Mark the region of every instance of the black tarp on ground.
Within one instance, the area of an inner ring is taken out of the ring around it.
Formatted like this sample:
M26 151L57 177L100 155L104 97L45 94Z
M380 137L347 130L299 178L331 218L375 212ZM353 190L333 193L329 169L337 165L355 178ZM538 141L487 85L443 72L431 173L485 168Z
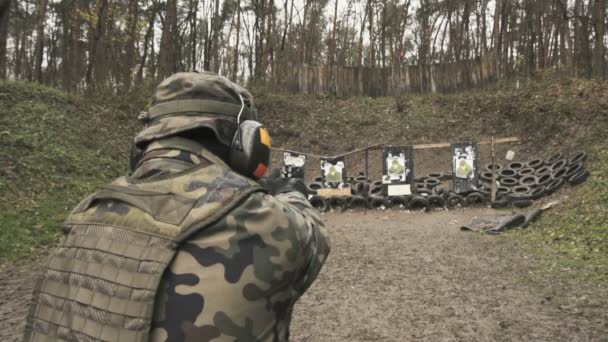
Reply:
M470 231L483 232L492 234L496 234L513 228L525 228L532 222L539 218L543 210L541 209L536 209L524 214L499 215L493 216L483 216L474 218L470 223L461 227L461 230Z

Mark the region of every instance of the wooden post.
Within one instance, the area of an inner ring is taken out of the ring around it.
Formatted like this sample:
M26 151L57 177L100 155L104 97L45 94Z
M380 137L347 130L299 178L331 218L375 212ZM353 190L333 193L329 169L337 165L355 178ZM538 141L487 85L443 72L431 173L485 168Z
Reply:
M494 203L496 200L496 169L495 164L496 166L495 159L495 140L493 135L491 138L491 162L493 166L492 167L492 174L491 195L491 203Z
M369 175L368 164L369 155L368 153L369 149L365 149L365 169L366 177L369 179L371 179Z

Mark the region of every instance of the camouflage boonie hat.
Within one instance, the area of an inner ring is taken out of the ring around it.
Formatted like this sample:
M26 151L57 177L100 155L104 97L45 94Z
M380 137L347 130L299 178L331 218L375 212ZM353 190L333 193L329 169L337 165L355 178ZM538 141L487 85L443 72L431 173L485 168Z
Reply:
M162 81L156 89L152 101L152 106L140 119L146 123L146 127L135 137L135 144L140 146L148 142L190 130L203 127L211 129L221 143L229 146L237 129L237 117L242 107L241 97L245 105L242 114L242 119L257 119L252 95L246 90L225 77L209 72L182 72L173 75Z

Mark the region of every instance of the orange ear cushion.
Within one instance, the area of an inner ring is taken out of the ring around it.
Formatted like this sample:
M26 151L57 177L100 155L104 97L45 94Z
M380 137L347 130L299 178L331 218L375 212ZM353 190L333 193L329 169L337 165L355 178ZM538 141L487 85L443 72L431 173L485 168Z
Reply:
M259 163L256 169L253 174L256 178L260 178L264 176L268 169L268 167L262 163Z
M271 146L271 139L269 133L266 128L260 128L260 139L261 143L265 145L270 148Z

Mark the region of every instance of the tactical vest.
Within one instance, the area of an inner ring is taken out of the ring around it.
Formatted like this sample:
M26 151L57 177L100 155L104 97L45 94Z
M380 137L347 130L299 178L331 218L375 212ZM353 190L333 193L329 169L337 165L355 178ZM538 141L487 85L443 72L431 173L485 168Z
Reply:
M254 192L263 191L256 183L233 172L214 156L205 154L205 158L212 161L212 165L200 165L179 174L149 182L140 182L124 177L119 178L82 201L72 212L65 223L66 236L51 258L46 272L36 285L32 304L26 325L24 341L147 341L152 321L156 294L163 273L174 257L180 244L190 236L222 218Z

